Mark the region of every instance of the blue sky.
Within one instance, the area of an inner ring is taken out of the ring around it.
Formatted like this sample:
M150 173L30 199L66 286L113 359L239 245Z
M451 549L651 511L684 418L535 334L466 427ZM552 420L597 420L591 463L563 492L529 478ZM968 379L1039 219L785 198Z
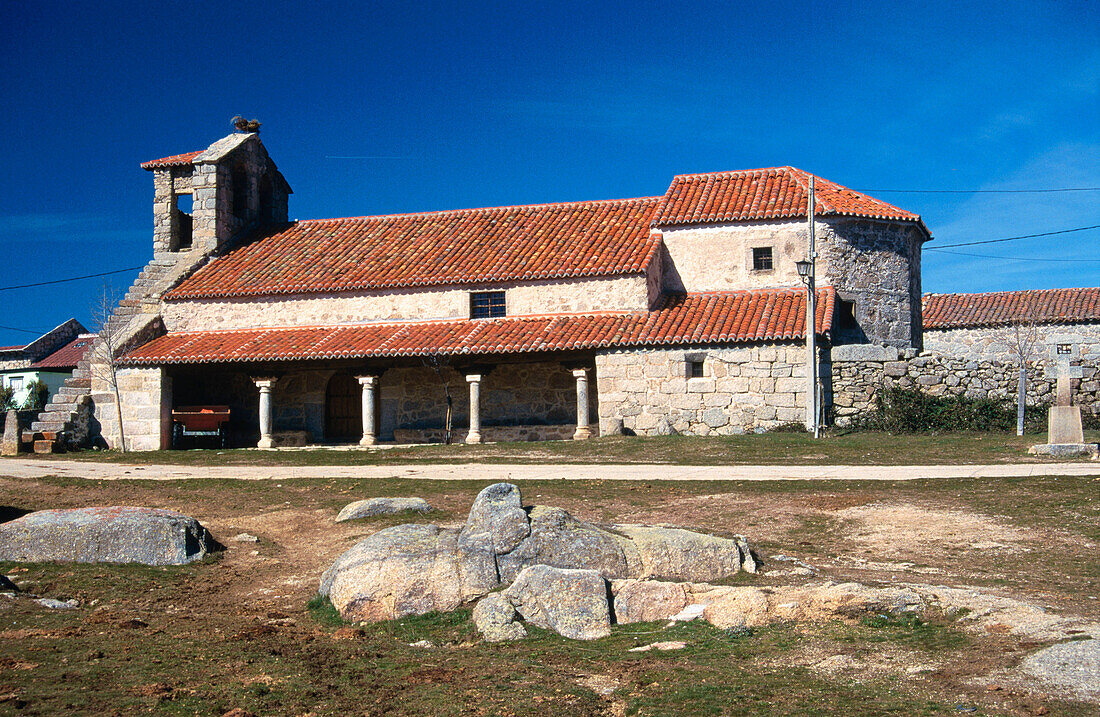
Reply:
M205 147L231 130L228 119L237 113L263 120L263 141L293 188L291 217L309 218L662 194L674 174L792 164L921 214L940 245L1100 224L1100 192L944 194L894 193L887 189L1015 189L1100 186L1100 4L1085 2L1000 2L863 3L516 3L2 3L0 148L0 241L8 259L0 285L9 286L142 265L151 257L151 176L137 167L144 160ZM941 292L1100 285L1100 230L956 251L1054 261L993 259L926 251L923 290ZM0 325L40 330L74 316L86 321L103 279L0 293ZM22 343L32 335L0 328L0 344ZM110 277L116 290L128 287L134 272Z

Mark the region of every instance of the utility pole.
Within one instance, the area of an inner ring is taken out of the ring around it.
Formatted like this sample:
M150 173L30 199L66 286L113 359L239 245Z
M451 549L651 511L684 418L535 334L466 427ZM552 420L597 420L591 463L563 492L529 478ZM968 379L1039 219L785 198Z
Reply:
M808 273L805 278L808 290L806 309L806 317L807 377L808 381L806 425L808 430L813 432L815 438L819 437L818 412L818 364L816 354L816 260L817 256L815 234L815 177L810 173L809 178L808 211Z

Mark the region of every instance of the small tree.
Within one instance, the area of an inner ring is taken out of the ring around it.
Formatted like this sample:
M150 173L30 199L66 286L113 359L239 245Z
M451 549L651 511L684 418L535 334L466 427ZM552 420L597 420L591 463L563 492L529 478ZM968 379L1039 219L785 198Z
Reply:
M41 411L46 404L49 394L49 389L45 382L41 380L37 380L30 382L27 386L27 395L20 410L33 411Z
M9 386L0 386L0 410L5 411L15 407L14 400L14 390Z
M1020 317L1016 319L1002 332L1013 360L1018 365L1017 410L1017 435L1021 437L1024 433L1024 426L1028 367L1041 343L1041 334L1037 323L1031 310L1026 310Z
M445 445L450 445L452 441L453 417L453 400L446 371L450 366L449 361L444 357L438 354L430 354L423 359L423 364L435 372L443 386L445 399L444 436Z
M117 357L123 338L121 334L122 326L110 323L114 307L118 304L115 293L104 283L101 295L97 298L92 308L92 320L98 335L88 353L89 365L91 377L105 382L114 395L119 432L119 450L126 453L126 448L123 415L117 377Z

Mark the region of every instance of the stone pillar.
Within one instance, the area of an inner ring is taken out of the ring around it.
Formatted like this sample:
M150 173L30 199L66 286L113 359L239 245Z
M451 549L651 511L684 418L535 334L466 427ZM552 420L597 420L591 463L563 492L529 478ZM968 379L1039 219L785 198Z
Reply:
M356 377L362 388L362 419L363 435L358 445L367 446L375 445L377 441L377 429L375 425L375 412L376 390L379 378L368 375Z
M271 393L277 379L273 378L257 378L253 381L259 389L259 420L261 436L257 445L260 448L270 448L274 447L272 435L272 402Z
M483 377L479 374L472 374L465 377L469 384L470 398L470 410L469 408L470 419L469 432L465 441L468 444L477 444L481 443L480 423L480 383Z
M576 381L577 411L577 427L572 440L584 440L590 438L589 419L588 378L586 369L576 369L571 372Z

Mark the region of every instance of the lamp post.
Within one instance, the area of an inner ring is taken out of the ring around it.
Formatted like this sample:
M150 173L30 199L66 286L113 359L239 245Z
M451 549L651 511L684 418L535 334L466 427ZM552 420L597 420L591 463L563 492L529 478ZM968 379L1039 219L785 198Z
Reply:
M807 288L805 330L806 328L807 374L808 381L806 423L807 430L812 432L815 438L819 437L817 387L817 375L818 367L816 357L816 319L815 262L811 259L795 262L798 275Z

